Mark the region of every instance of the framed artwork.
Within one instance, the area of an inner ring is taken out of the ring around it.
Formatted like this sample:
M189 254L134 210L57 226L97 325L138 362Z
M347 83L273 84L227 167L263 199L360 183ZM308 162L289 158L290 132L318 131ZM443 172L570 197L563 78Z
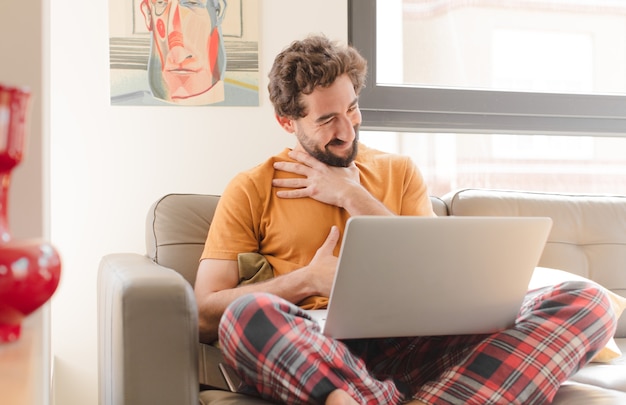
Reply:
M161 106L259 106L258 19L258 2L254 0L109 0L109 42L111 105Z

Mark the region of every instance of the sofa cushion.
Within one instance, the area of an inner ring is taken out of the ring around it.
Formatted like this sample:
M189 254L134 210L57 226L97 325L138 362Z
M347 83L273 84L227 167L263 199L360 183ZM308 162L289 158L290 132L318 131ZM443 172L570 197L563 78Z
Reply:
M552 218L553 226L538 265L543 267L561 269L590 279L622 296L626 296L626 233L623 228L626 223L626 197L620 196L585 195L572 195L518 191L466 189L451 193L443 197L448 206L450 215L516 216L547 216ZM616 337L626 337L626 316L619 320Z
M584 384L571 381L568 381L561 385L552 402L552 405L617 405L626 404L626 393L611 389L607 389L592 385Z
M161 265L173 269L182 275L192 285L194 284L199 260L216 207L220 196L193 194L168 194L154 203L149 210L146 220L146 250L148 258Z
M430 199L431 202L433 207L433 210L437 216L447 216L448 214L448 209L446 203L440 198L431 196Z
M272 403L262 399L240 394L223 391L213 390L200 392L200 404L203 405L215 404L224 405L267 405Z

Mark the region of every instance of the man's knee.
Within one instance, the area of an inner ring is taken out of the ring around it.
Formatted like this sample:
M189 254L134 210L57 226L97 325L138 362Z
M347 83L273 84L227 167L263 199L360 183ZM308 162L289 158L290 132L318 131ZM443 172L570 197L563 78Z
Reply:
M236 324L241 325L246 324L257 317L257 313L266 313L270 312L277 307L277 297L267 293L251 293L236 299L228 305L221 319L219 327L221 336L221 330L226 328L230 329Z
M599 339L599 341L608 340L615 332L617 325L617 319L611 301L608 290L593 282L589 281L569 281L563 283L557 287L559 297L566 297L561 299L563 304L571 307L572 316L571 323L578 319L580 325L587 325L587 330L591 333L597 333L602 335L606 335L606 339Z

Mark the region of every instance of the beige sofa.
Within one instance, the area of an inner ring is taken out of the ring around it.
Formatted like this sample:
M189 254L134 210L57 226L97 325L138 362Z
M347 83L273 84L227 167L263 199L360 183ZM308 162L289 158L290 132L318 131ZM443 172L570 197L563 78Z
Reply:
M107 255L101 261L98 279L99 375L99 405L267 404L267 402L211 388L225 386L223 379L215 370L213 363L219 360L219 353L213 347L197 344L197 314L192 288L198 261L218 198L210 195L173 194L163 197L150 208L146 223L147 254L120 253ZM438 215L504 215L553 217L553 228L538 266L563 270L592 279L619 294L626 297L626 197L570 195L492 190L463 190L432 200ZM592 363L582 369L559 389L553 404L626 404L626 355L605 363ZM615 342L626 354L626 315L619 322Z

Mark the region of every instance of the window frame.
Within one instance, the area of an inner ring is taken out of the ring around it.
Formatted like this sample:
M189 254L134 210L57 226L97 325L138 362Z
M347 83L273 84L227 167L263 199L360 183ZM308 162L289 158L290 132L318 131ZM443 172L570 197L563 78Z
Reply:
M362 129L379 131L488 133L612 136L626 136L626 95L571 94L522 92L388 85L376 84L376 0L348 0L348 41L368 60L368 77L366 86L360 94L359 105L363 116Z

